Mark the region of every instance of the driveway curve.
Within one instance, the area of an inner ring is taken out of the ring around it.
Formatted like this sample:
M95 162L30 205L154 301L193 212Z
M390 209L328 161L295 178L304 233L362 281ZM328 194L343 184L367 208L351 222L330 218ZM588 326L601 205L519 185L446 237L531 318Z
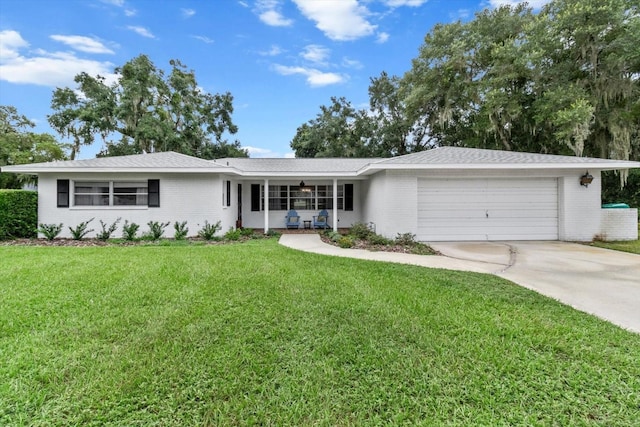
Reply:
M433 268L440 268L494 274L580 310L594 315L633 332L640 333L640 255L636 255L578 244L554 241L550 242L438 242L430 245L443 256L426 256L348 249L343 249L323 243L318 234L284 234L280 240L281 244L295 249L328 255L410 264Z

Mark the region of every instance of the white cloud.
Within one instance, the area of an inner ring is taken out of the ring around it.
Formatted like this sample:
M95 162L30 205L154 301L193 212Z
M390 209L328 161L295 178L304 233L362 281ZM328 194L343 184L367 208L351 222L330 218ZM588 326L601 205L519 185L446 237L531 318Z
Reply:
M183 18L189 18L195 15L196 13L196 11L192 9L189 9L181 8L181 11Z
M144 37L151 38L155 38L155 36L147 29L143 27L137 26L128 26L127 29L131 30Z
M342 61L342 65L347 68L357 69L361 69L363 68L363 64L359 61L357 60L353 60L347 57L344 57Z
M418 7L427 2L429 0L386 0L385 2L388 6L393 7L409 6L410 7Z
M124 5L124 0L100 0L104 3L113 5L119 7L123 7Z
M265 51L261 51L257 53L262 56L277 56L284 52L284 50L277 45L272 45L269 50Z
M322 65L326 65L326 61L329 57L331 50L327 48L320 45L312 44L306 46L300 54L301 57L308 61L318 64Z
M114 54L114 51L107 47L100 41L89 37L76 35L51 35L50 38L65 44L76 50L89 53L95 53Z
M261 21L270 26L288 26L292 25L293 21L284 17L280 12L273 10L269 10L264 12L260 13L259 17Z
M378 33L376 41L377 43L382 44L387 42L390 36L389 34L385 32L380 32L382 33Z
M209 38L205 36L197 35L193 35L192 37L203 42L207 44L213 44L214 42L214 40Z
M293 0L302 14L307 18L316 22L316 27L324 33L328 38L339 41L352 40L371 35L375 31L376 26L367 21L366 17L371 14L366 7L359 5L356 0L325 1L311 0Z
M281 75L301 75L305 76L308 84L313 87L318 87L341 83L347 80L346 76L337 73L325 72L316 69L297 66L287 66L276 64L274 66L274 70Z
M136 15L137 13L138 12L134 9L125 9L125 11L124 12L127 17L131 17Z
M249 6L247 2L243 1L238 1L238 4L243 7L248 8Z
M288 152L290 153L285 153L284 158L295 158L295 153L293 152Z
M255 147L249 146L245 146L241 147L248 151L250 157L255 158L277 158L282 157L282 155L270 149L266 148Z
M20 34L16 31L9 30L0 31L0 63L19 57L19 52L20 48L28 47L29 43L22 38Z
M512 0L489 0L490 6L495 8L506 5L511 6L515 6L521 3L523 3L526 1ZM551 2L551 0L526 0L529 6L534 9L539 9L545 5Z

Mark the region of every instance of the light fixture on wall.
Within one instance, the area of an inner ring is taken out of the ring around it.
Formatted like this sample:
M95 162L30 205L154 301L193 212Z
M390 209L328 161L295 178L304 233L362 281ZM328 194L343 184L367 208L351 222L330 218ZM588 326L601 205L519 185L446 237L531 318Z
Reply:
M301 189L302 188L305 187L305 184L303 180L302 179L299 185Z
M594 178L588 171L585 174L580 177L580 185L587 187L591 184Z

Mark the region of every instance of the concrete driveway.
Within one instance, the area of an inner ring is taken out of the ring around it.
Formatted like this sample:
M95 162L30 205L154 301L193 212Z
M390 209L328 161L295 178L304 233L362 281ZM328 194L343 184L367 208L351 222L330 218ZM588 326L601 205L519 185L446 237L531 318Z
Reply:
M434 243L430 245L445 256L462 260L477 261L505 265L492 273L569 305L577 309L597 316L629 330L640 333L640 255L608 250L584 245L562 242L456 242L454 243Z

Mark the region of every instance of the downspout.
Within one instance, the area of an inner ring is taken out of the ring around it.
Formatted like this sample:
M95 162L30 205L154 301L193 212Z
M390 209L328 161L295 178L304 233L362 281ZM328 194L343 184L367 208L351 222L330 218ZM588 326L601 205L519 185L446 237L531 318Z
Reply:
M338 210L337 208L338 204L338 182L337 178L333 178L333 216L332 214L333 221L333 231L336 232L338 231L338 216L337 218Z
M264 182L264 233L266 234L269 230L269 198L268 200L269 194L269 179L265 179Z

